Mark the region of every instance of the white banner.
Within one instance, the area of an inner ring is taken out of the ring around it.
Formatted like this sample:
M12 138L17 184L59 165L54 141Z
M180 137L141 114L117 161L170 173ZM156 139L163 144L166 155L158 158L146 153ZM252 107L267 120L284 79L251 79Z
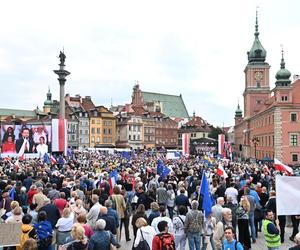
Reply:
M300 177L288 176L283 176L277 175L276 178L276 196L277 214L280 215L299 215L300 213Z

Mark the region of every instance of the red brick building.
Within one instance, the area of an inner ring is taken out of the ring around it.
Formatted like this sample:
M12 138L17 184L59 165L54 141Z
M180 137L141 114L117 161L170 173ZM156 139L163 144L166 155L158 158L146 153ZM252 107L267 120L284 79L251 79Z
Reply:
M259 40L258 24L256 18L255 35L255 39L252 47L248 55L248 63L245 69L244 112L244 118L239 105L235 113L235 126L234 130L235 136L235 150L238 156L245 158L254 158L261 160L267 157L271 159L277 158L287 164L299 164L300 156L299 140L300 132L299 116L300 114L300 79L296 79L292 84L290 79L291 73L285 68L285 64L283 52L279 70L276 74L275 88L270 89L269 74L270 65L265 61L266 57L266 51Z

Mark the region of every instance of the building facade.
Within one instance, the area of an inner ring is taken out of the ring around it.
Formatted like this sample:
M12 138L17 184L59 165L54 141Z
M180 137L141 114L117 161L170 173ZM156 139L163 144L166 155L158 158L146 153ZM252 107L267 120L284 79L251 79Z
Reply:
M272 159L276 158L287 164L295 165L300 163L299 159L300 155L299 144L300 128L299 124L300 104L300 80L296 79L292 84L290 79L291 74L285 67L285 61L283 51L280 67L276 74L275 88L270 89L269 78L269 64L265 62L266 58L266 51L259 40L258 23L256 18L255 34L254 32L255 39L252 47L248 54L248 63L245 69L244 111L244 117L239 105L235 113L235 126L234 130L235 140L235 150L238 156L246 159L251 158L262 160L267 158Z

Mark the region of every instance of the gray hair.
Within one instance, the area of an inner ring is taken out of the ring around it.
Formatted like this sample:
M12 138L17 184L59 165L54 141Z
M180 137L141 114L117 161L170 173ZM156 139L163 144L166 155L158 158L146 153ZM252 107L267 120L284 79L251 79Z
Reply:
M193 210L197 210L199 205L198 201L194 200L193 200L191 204L192 211Z
M94 227L98 230L104 230L106 226L106 221L102 219L100 219L96 221L96 227Z
M106 200L104 205L106 205L104 206L108 208L112 207L112 202L109 198L108 200Z
M222 208L222 214L226 214L230 212L231 214L231 209L229 208Z

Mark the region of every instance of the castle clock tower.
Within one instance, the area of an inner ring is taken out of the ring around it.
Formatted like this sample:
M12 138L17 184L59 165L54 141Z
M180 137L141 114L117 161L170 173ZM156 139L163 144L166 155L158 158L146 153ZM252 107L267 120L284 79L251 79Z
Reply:
M256 17L255 34L254 32L255 39L252 46L251 51L247 52L248 56L248 63L244 71L245 73L245 89L243 94L244 96L244 117L250 117L259 111L264 105L265 100L270 97L269 74L270 65L265 62L266 56L266 51L263 47L259 39L257 10L256 13Z

